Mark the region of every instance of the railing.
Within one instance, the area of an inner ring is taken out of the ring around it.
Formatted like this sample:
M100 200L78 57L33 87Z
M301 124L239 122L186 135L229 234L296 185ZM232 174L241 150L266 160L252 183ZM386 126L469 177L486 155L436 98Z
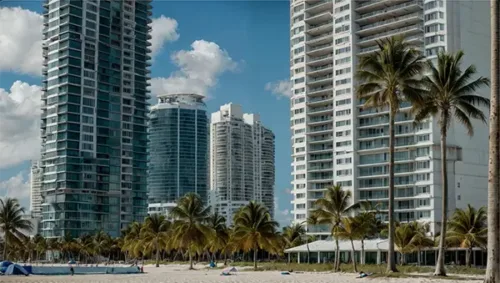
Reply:
M362 14L360 18L358 19L364 19L373 16L381 14L383 14L405 7L417 5L421 6L423 5L423 1L419 1L415 2L413 1L409 1L411 2L408 2L400 4L381 10L374 11L366 14Z
M327 79L329 78L333 78L333 75L328 75L319 77L316 78L307 80L310 82L314 82Z
M388 36L393 34L402 32L413 29L418 28L422 28L423 30L423 25L421 24L417 24L413 25L395 30L391 30L383 33L379 33L371 36L361 38L360 41L361 42L367 41L370 40L377 38ZM405 39L408 40L408 38Z
M309 4L307 8L306 9L306 10L317 6L331 2L333 1L331 0L328 0L324 1L320 1L316 3L312 4Z
M311 88L308 93L309 94L311 94L318 91L329 90L333 89L333 85L329 85L325 87L325 86L315 88Z
M321 27L332 24L334 21L332 20L330 21L324 22L320 24L315 24L317 25L311 24L309 26L309 30L307 31L310 31L315 29Z
M413 13L411 14L402 16L390 19L375 23L363 26L360 27L360 31L379 26L381 26L392 23L397 22L401 20L408 19L408 18L421 17L423 16L423 13Z
M323 96L321 97L313 98L309 100L308 99L308 103L312 103L316 102L325 101L325 102L329 100L333 99L333 96Z
M308 41L308 43L312 42L319 39L329 37L327 36L333 35L333 32L328 32L330 33L323 34L316 36L310 37Z
M328 58L333 58L333 53L330 54L317 57L311 57L311 60L308 62L313 62L321 60Z
M321 49L327 47L333 47L333 43L327 43L329 44L318 45L320 46L311 47L309 51L313 51L319 49Z

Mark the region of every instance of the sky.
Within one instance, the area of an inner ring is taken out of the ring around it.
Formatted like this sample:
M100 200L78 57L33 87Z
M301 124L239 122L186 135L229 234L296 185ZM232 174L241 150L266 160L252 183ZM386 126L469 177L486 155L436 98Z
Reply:
M281 225L286 225L291 221L290 166L291 161L290 152L289 100L291 86L288 79L289 75L289 1L167 1L153 0L152 45L153 52L151 90L153 102L157 94L177 92L195 92L205 95L208 112L216 112L221 105L231 102L242 105L244 113L256 113L260 115L262 123L273 131L276 137L276 153L275 216ZM0 196L17 197L25 207L29 208L29 174L30 160L40 159L40 109L42 53L41 45L42 31L42 1L5 0L0 2Z

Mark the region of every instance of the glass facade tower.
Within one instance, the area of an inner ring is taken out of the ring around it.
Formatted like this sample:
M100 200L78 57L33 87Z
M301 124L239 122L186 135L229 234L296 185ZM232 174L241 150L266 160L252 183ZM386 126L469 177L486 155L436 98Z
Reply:
M49 0L44 2L43 54L44 58L41 130L42 134L41 165L43 169L42 184L42 235L46 237L59 237L68 234L74 237L100 230L117 237L122 229L133 221L142 221L146 215L147 201L147 110L149 70L151 8L150 1L128 0L123 1L97 0L80 1L66 0Z
M208 182L208 119L203 96L194 94L172 94L159 97L159 103L151 108L149 127L150 152L148 182L148 204L159 204L172 205L181 197L190 192L194 192L200 195L203 200L207 200Z

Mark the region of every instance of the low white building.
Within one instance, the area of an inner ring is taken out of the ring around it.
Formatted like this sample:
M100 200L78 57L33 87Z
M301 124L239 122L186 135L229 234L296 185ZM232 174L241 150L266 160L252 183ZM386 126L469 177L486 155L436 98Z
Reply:
M334 261L336 246L335 241L331 240L321 240L284 250L290 262L295 261L298 263L329 263ZM355 258L358 263L369 264L383 264L387 261L388 239L372 239L364 241L364 259L361 257L362 243L358 240L353 241L355 252ZM421 251L419 256L418 252L405 255L405 263L410 264L416 264L420 262L421 265L434 266L437 259L437 248L428 248ZM466 250L459 248L447 248L445 259L445 264L454 265L464 265L466 257ZM350 241L339 241L340 260L344 263L352 262L352 246ZM473 251L471 261L474 266L486 266L486 253L476 247ZM400 255L396 250L396 256L397 262L400 262Z

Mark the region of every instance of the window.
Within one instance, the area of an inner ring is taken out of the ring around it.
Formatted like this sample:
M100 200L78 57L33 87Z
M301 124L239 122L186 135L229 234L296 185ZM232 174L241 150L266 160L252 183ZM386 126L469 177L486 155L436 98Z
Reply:
M348 13L347 15L335 19L335 24L336 24L346 21L350 20L350 16Z
M291 40L291 44L292 46L304 41L304 37L302 36L300 37L298 37Z
M295 149L295 153L305 152L303 151L305 151L305 147L300 147Z
M83 143L82 144L82 149L85 150L93 150L93 144Z
M336 86L340 86L339 85L351 83L351 78L345 78L347 79L336 80Z
M346 5L339 7L335 9L335 14L345 11L349 10L350 6L351 5L347 4Z
M335 117L336 116L341 116L350 115L351 113L351 109L344 109L346 110L342 110L336 111Z
M295 95L300 94L305 92L305 88L297 88L299 89L295 89L294 92Z
M304 72L304 67L299 67L301 68L298 68L294 70L295 74L298 74Z
M335 33L339 33L346 32L350 30L350 25L343 25L339 27L338 26L335 30Z
M421 135L419 136L418 137L418 142L422 142L429 141L430 139L430 135Z
M301 138L296 138L294 142L297 143L301 143L305 141L305 138L303 137L299 137Z
M305 209L305 206L307 205L303 204L296 204L296 209Z
M429 194L430 192L430 187L428 186L424 186L422 187L417 187L417 194Z
M93 136L91 135L85 135L84 133L83 137L83 141L88 142L93 142Z
M344 131L336 132L336 137L343 137L350 136L351 134L351 130L348 130Z
M83 132L92 133L94 132L94 128L91 126L87 126L83 125L82 128L82 130Z
M304 26L299 26L301 27L294 28L292 31L292 35L295 35L300 33L304 31Z
M345 99L336 101L336 106L340 106L344 105L351 104L351 99L349 98L347 99Z
M304 52L304 47L300 47L295 49L294 50L294 54L296 55L301 53Z
M305 161L305 156L299 156L295 158L295 161L298 161L296 162L301 161Z
M336 147L340 147L349 146L353 143L350 141L344 141L342 142L336 142Z
M301 124L305 123L305 118L298 118L300 119L295 119L293 122L294 125Z
M347 42L349 42L349 38L351 37L348 36L344 36L346 37L342 37L335 40L335 44L338 44L336 45L341 44Z
M294 131L294 135L295 134L305 133L305 129L298 129Z
M351 125L351 120L340 120L342 121L337 121L336 123L336 127Z
M300 114L305 112L304 108L298 108L300 109L295 109L294 111L294 115ZM298 101L295 102L297 103L304 102L305 99L304 98L300 98L300 100Z
M296 170L304 170L305 169L305 165L297 165L295 169Z
M336 90L336 91L335 95L337 96L347 94L351 94L351 88L345 88L347 89L342 89Z
M300 194L296 194L295 197L297 199L305 198L305 194L303 193L298 193Z
M300 57L295 59L294 60L294 64L295 64L299 63L304 62L304 57Z
M305 179L305 174L299 174L295 175L295 178L296 180Z
M346 47L338 49L335 50L335 54L337 55L349 52L351 51L351 47L349 46Z
M344 170L337 170L336 173L337 176L351 176L352 174L352 169L346 169Z
M93 122L93 117L87 116L82 115L82 123L87 124L93 124L94 120Z
M305 78L303 77L299 78L294 80L294 84L296 84L303 83L305 80Z
M351 67L349 67L345 68L336 70L336 75L342 75L351 73Z
M427 33L432 32L443 31L444 29L444 24L439 24L438 23L434 24L425 26L425 32Z
M352 162L352 158L340 158L342 159L337 159L336 162L337 165L346 164L351 164Z
M352 62L351 61L351 57L346 57L344 58L343 58L335 60L335 64L338 65L348 63Z
M296 184L296 187L294 188L299 189L305 189L306 188L306 184Z
M296 218L297 220L301 220L306 218L306 215L304 214L296 214Z
M294 24L304 20L304 15L302 14L298 16L292 19L294 20L292 21L293 23Z
M430 204L430 199L419 199L418 201L418 205L422 207L423 205L423 207L431 205Z

